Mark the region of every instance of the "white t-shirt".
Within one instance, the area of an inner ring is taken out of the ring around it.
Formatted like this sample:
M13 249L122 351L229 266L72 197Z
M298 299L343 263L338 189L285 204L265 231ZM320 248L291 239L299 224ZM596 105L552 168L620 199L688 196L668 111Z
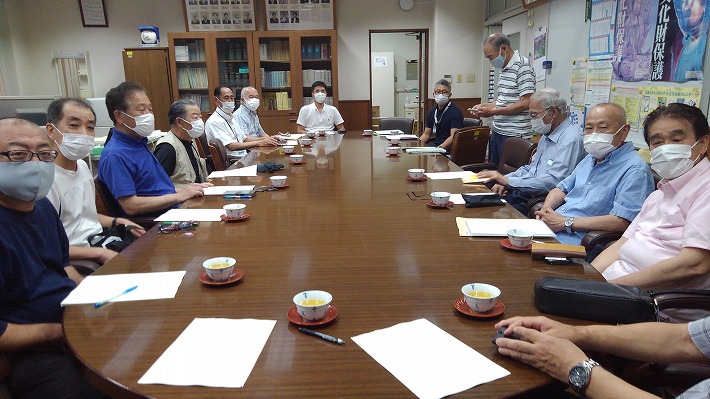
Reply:
M243 142L246 137L246 135L240 133L237 128L232 116L227 114L219 108L208 118L208 119L205 123L205 131L208 140L215 138L220 140L225 147L230 144L236 142ZM227 155L231 157L241 157L247 154L246 150L242 150L232 151L227 148Z
M98 220L95 198L95 189L92 175L85 161L79 160L77 164L77 171L70 171L55 165L55 175L53 184L47 197L56 209L64 227L71 246L89 247L88 236L100 233L103 229Z
M345 122L336 107L326 104L324 104L323 112L319 112L314 103L301 107L297 121L298 125L303 126L307 129L322 130L332 131L334 127Z

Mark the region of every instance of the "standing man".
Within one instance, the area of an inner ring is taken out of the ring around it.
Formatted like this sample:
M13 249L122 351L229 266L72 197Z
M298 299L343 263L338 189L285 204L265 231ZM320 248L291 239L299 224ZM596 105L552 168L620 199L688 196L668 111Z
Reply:
M72 357L66 353L61 321L63 310L60 304L82 279L69 263L68 240L56 211L46 198L53 181L55 169L53 162L58 153L53 150L47 135L34 123L15 118L0 119L0 219L4 225L0 232L0 345L0 351L10 359L11 371L7 385L14 398L102 398L102 394L89 385L75 365Z
M158 141L154 154L156 158L176 187L185 187L195 184L205 187L213 186L208 181L206 164L205 160L199 156L194 140L204 134L204 124L199 106L195 101L188 99L179 99L171 105L168 115L171 130Z
M448 150L450 149L454 133L459 129L463 127L463 115L460 109L454 104L450 100L452 94L450 81L442 79L435 83L434 92L434 98L436 105L428 112L426 122L425 129L419 140L428 146L442 148ZM436 136L432 139L432 132Z
M543 134L531 162L504 176L496 171L483 171L477 174L481 178L489 178L493 184L492 190L500 195L505 195L505 200L523 214L527 213L526 205L529 200L535 197L546 196L558 183L571 174L575 167L584 156L582 131L578 125L572 123L568 115L567 104L558 91L550 88L544 88L532 95L529 102L529 114L533 125L537 131Z
M155 214L178 206L184 201L204 195L202 187L195 185L176 189L169 177L147 147L147 138L154 130L154 116L152 112L152 106L143 86L133 82L124 82L106 93L106 103L109 115L115 125L111 130L112 138L105 146L99 162L98 178L105 183L112 195L117 201L124 215Z
M528 59L512 49L509 38L505 35L500 33L494 33L486 38L483 43L484 56L489 60L494 68L501 68L498 80L496 103L479 104L471 110L474 117L493 117L492 132L489 147L489 162L495 164L499 162L503 149L503 144L508 137L524 137L530 135L531 127L530 116L528 112L530 96L535 92L535 75Z
M145 229L124 218L114 218L97 213L95 198L95 188L92 173L84 160L94 147L95 113L89 104L83 100L72 98L62 98L53 101L48 108L46 130L58 153L55 163L55 175L51 189L47 197L58 213L69 240L69 259L73 262L91 261L90 266L102 265L118 253L102 247L90 247L88 238L99 233L115 224L121 224L133 226L132 232L138 237L143 235Z
M327 97L327 88L325 83L321 81L317 81L312 84L312 94L314 101L312 104L306 105L301 108L297 121L297 132L303 134L307 129L314 130L324 130L331 131L334 127L338 130L345 130L344 125L344 120L336 107L324 103Z
M227 150L227 155L233 160L239 159L248 153L246 150L259 146L263 146L276 145L276 141L267 136L262 139L255 137L249 137L244 129L240 130L236 121L234 113L235 105L233 92L229 87L223 86L217 86L214 91L214 99L217 107L215 112L209 117L205 124L205 128L208 140L215 139L219 139L223 144ZM257 101L255 109L259 109L258 92L256 98Z
M536 214L536 218L543 221L556 233L559 241L566 244L579 245L586 232L594 230L610 231L623 233L640 211L644 201L654 189L653 179L647 164L636 152L633 143L625 141L630 128L626 121L626 114L623 108L616 104L605 103L594 106L588 113L585 122L584 147L588 155L581 161L570 175L561 182L548 194L542 207ZM599 250L594 250L587 259L593 258Z

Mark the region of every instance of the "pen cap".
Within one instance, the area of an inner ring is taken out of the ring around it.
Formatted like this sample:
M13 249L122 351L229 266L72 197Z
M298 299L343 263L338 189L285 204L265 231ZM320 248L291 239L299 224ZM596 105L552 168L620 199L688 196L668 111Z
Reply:
M332 300L332 295L328 292L317 290L310 290L298 293L294 296L293 301L296 306L298 314L305 320L311 322L322 319L329 307Z

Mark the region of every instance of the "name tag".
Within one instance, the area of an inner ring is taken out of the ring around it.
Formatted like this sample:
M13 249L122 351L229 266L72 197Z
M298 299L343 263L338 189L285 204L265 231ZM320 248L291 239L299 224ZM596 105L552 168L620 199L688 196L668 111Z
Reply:
M553 164L553 160L551 159L547 161L548 166L552 166Z

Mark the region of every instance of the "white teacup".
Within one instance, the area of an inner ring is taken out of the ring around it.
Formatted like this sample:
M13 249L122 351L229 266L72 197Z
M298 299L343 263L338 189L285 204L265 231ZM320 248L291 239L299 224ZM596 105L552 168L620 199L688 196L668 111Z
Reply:
M400 147L396 146L392 146L387 148L387 153L392 156L398 155L400 152Z
M412 179L422 179L424 176L425 170L423 169L408 169L409 177Z
M331 294L325 291L313 290L308 291L304 291L294 296L293 301L296 306L298 314L305 320L311 322L322 319L328 309L333 298Z
M301 138L300 142L302 146L309 146L313 144L313 139L311 138ZM315 136L315 133L314 134Z
M271 180L271 184L275 187L282 187L286 185L287 180L287 176L271 176L270 179Z
M315 131L307 131L306 133L308 138L314 138L316 136L317 132Z
M391 145L398 145L400 141L400 138L398 137L391 137L390 140L389 139Z
M244 214L246 206L245 204L228 204L222 207L225 211L226 216L230 218L235 218L240 217Z
M461 291L464 295L465 301L471 310L478 313L485 313L490 311L494 306L498 297L499 297L501 293L500 289L490 284L476 283L465 284L461 289Z
M512 245L517 248L524 248L529 247L533 238L533 234L531 232L521 229L509 229L507 233L509 240Z
M292 154L294 155L290 155L290 158L293 163L298 164L299 164L303 162L303 157L305 157L301 154Z
M446 205L449 201L451 194L452 193L446 192L432 192L430 195L435 205L437 205L441 206Z
M286 145L288 146L283 146L283 150L285 154L290 154L294 152L294 146L290 145Z
M209 259L203 262L203 267L207 273L208 277L214 281L219 282L225 281L229 279L235 266L236 262L235 258L225 257L218 257Z
M363 130L363 134L361 135L366 136L372 136L373 132L372 130L366 129L368 130Z

